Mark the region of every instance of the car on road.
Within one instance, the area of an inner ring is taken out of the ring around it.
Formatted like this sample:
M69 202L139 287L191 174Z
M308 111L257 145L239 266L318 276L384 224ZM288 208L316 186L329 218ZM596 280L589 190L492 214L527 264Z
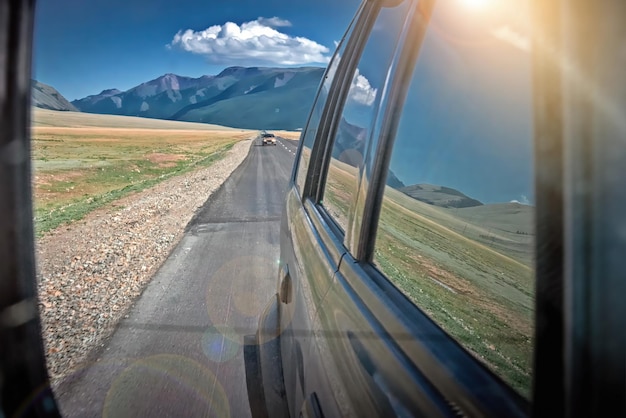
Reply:
M624 113L626 109L626 82L616 53L626 36L624 3L613 0L588 9L582 2L532 2L383 0L363 2L329 63L301 137L282 215L277 290L261 317L256 335L247 337L246 358L249 396L253 414L272 417L467 416L494 417L559 416L603 416L615 408L625 415L625 308L618 295L626 291L624 276L626 241L618 230L626 224L623 167L626 160Z
M276 145L276 138L274 134L272 133L265 132L261 134L262 141L262 145Z

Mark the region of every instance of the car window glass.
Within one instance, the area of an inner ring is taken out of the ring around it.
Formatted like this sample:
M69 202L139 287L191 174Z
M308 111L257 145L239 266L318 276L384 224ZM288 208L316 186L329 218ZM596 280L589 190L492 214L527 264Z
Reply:
M324 78L321 83L316 99L311 111L306 129L302 137L302 148L297 165L296 186L300 192L304 186L310 159L312 147L316 137L319 125L328 97L330 89L343 55L349 38L353 31L354 27L354 20L345 34L327 68Z
M355 200L359 170L362 166L366 146L368 142L378 103L399 35L402 30L410 2L406 1L400 5L390 8L382 8L375 22L358 64L352 76L349 91L341 115L338 119L325 186L321 203L329 214L343 231L347 231L348 215L351 203Z
M400 120L391 157L387 180L377 232L373 262L403 293L478 359L522 394L529 396L531 381L534 292L534 213L530 46L525 2L515 2L515 8L502 2L485 2L484 9L457 1L442 1L437 4L417 61Z

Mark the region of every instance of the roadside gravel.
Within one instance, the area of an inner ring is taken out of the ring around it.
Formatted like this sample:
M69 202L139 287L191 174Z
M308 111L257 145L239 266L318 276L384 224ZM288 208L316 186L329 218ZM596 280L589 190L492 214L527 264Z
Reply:
M37 241L39 303L49 372L54 387L65 377L80 368L94 349L102 345L111 334L119 320L123 318L152 277L182 236L185 227L196 211L242 162L249 150L252 141L246 140L235 144L225 157L209 167L169 179L151 188L118 200L111 205L93 212L80 221L57 228Z

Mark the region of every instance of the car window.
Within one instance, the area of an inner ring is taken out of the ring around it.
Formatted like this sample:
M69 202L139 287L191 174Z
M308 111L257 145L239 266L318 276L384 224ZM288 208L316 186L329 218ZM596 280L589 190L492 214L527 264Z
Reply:
M363 164L363 160L379 101L399 36L403 28L410 2L406 1L398 6L382 8L375 22L358 64L352 74L350 86L341 115L338 119L321 203L328 213L343 231L347 231L348 217L351 204L354 203L358 187L359 172Z
M359 12L357 14L347 30L343 38L338 45L334 55L328 65L326 72L322 81L310 114L306 129L303 135L300 155L296 167L296 187L301 193L304 186L311 156L312 147L317 135L318 129L321 119L329 94L330 89L345 50L348 40L353 32Z
M528 396L530 391L533 342L534 274L534 209L530 57L525 2L516 2L514 11L503 6L486 10L472 9L457 0L437 3L418 58L397 129L387 177L393 179L385 188L377 232L373 262L406 296L476 357L519 392Z

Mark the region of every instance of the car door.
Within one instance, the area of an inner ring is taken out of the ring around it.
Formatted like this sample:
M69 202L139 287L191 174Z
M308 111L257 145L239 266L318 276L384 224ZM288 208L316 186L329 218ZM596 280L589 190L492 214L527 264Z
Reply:
M398 58L396 53L400 40L408 29L407 18L415 9L415 2L369 2L358 27L359 33L352 36L346 54L342 56L338 71L342 81L334 86L333 106L327 109L326 117L318 124L317 138L311 150L307 149L306 132L301 154L305 159L308 152L312 155L309 166L299 165L296 179L304 183L302 202L288 198L286 214L297 214L282 227L290 226L290 240L281 244L283 248L294 248L295 256L288 255L282 259L296 259L289 267L289 273L303 300L295 300L295 316L284 315L283 322L292 321L283 334L283 353L290 349L296 354L282 358L286 387L297 387L292 414L300 412L311 414L321 413L325 416L362 416L367 412L382 410L366 396L355 403L337 383L335 377L326 373L327 369L341 367L330 354L327 342L334 339L333 334L320 321L319 307L332 284L331 280L350 244L353 233L350 228L364 192L361 181L365 168L365 157L369 154L375 119L385 91L389 86L391 64ZM323 197L320 185L331 185ZM298 249L312 241L314 245L309 249ZM309 309L301 314L297 311L300 305ZM354 386L356 391L366 391L366 386ZM317 235L313 241L306 235L312 233ZM300 321L300 315L306 316L307 322Z
M337 92L356 41L373 9L373 3L362 2L328 66L320 85L309 119L302 134L290 185L281 222L281 254L280 258L278 300L280 313L279 318L281 334L280 341L283 376L290 416L298 416L304 402L308 380L315 380L318 360L311 360L309 353L314 336L312 323L317 309L328 289L343 253L339 244L328 245L334 238L328 234L328 223L315 213L311 217L309 198L312 188L314 173L319 171L317 155L323 154L326 135L326 118L332 115L332 110L337 104Z
M488 15L454 0L436 2L400 2L408 21L380 99L383 104L368 122L371 132L347 219L342 218L341 206L334 203L341 191L340 183L346 169L337 153L331 153L328 173L319 184L322 191L319 205L332 220L343 225L345 251L330 289L318 310L319 329L325 330L316 341L330 387L320 404L337 403L351 406L340 412L356 416L524 416L528 413L532 378L534 290L534 210L531 60L526 45L528 4L494 10ZM366 61L369 44L379 36L374 25L360 61Z

